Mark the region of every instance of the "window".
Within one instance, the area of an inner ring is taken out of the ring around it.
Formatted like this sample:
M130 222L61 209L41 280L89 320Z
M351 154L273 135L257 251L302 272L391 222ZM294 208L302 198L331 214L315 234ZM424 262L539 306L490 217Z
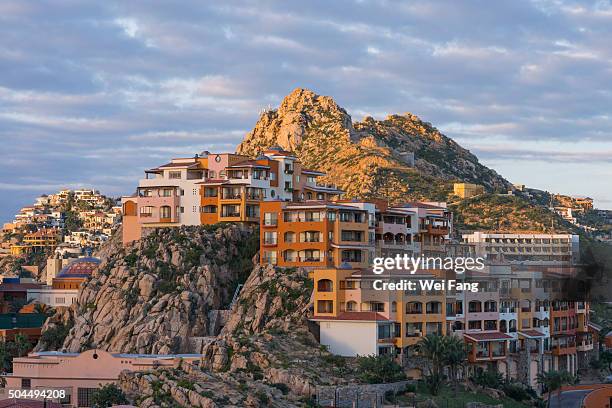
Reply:
M202 208L202 212L205 213L217 213L217 206L213 205L208 205L210 206L203 206Z
M264 213L264 225L269 226L276 226L277 224L277 214L275 213Z
M160 218L164 218L166 219L171 218L171 207L169 206L164 206L160 207Z
M57 297L55 300L56 304L65 304L65 298L63 297Z
M31 387L31 379L23 378L21 380L21 388L26 389L30 389Z
M264 243L270 245L276 245L277 243L277 233L276 231L270 232L271 231L268 231L264 232Z
M487 330L497 330L497 321L495 320L485 320L484 323L484 329Z
M336 220L336 213L331 211L327 213L327 215L328 221L333 222Z
M348 230L342 230L341 233L341 240L344 241L351 241L362 242L363 240L363 235L364 235L362 231Z
M342 262L362 262L362 251L360 250L343 250L342 253Z
M354 301L350 301L346 303L346 311L357 311L357 303Z
M472 320L468 322L468 329L473 330L481 330L481 321L479 320Z
M318 301L317 302L317 312L320 313L333 313L333 301L329 300L320 300Z
M479 313L482 311L481 306L481 302L477 301L470 301L468 305L468 309L470 313Z
M440 314L441 312L441 303L439 302L433 301L435 302L428 302L426 305L426 313L429 314Z
M275 251L264 251L264 255L263 259L264 263L272 264L273 265L277 264L277 252Z
M300 234L301 242L320 242L321 240L321 236L320 232L316 231L307 231Z
M317 283L317 291L320 292L332 292L333 290L333 283L331 280L327 279L319 279Z
M316 178L313 176L307 176L307 183L314 184L316 183Z
M406 327L405 336L408 337L418 337L422 335L422 323L420 322L416 322L414 323L406 323Z
M217 197L218 195L218 189L216 188L206 187L204 190L204 197Z
M181 179L181 172L179 171L171 171L168 173L169 179Z
M163 189L162 192L162 197L171 197L172 195L172 190L170 189Z
M93 393L98 390L96 389L98 388L78 388L78 406L81 407L89 407L92 405L91 401Z
M151 206L142 206L144 207L140 207L140 216L143 217L151 217L153 212L153 207Z
M237 205L231 204L229 205L222 205L222 209L221 214L222 212L222 217L240 217L240 205Z

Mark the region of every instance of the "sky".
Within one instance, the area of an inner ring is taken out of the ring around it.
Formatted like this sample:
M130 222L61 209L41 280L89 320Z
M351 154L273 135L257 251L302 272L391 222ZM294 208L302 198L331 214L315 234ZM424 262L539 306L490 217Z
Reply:
M0 8L0 221L9 221L17 209L32 202L36 196L63 188L94 187L111 197L132 193L145 168L200 151L232 151L256 122L262 109L275 106L297 86L333 97L357 121L368 115L381 119L389 114L412 112L464 146L512 182L559 193L592 196L598 208L612 208L612 6L610 1L567 2L562 0L436 1L232 1L215 2L109 1L90 2L59 0L48 1L1 0Z

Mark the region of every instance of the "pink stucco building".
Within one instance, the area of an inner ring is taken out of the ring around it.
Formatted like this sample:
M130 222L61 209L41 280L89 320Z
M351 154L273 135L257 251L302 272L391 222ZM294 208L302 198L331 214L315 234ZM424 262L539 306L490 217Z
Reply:
M13 373L4 375L6 386L4 390L5 395L0 398L6 398L9 390L53 390L66 390L66 397L58 401L66 406L77 407L89 407L92 395L95 390L102 386L116 381L122 371L145 371L161 367L176 367L181 361L185 363L201 360L202 354L161 355L127 354L111 353L100 350L89 350L82 353L45 352L31 353L26 357L13 359Z

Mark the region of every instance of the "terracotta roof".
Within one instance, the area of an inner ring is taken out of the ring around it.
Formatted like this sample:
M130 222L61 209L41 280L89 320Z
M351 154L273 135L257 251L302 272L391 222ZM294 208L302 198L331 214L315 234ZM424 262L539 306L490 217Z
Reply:
M254 167L252 166L259 167L264 167L269 168L269 166L259 163L255 160L245 160L232 165L228 166L228 168L232 168L249 167Z
M356 321L388 321L389 319L379 313L375 312L342 312L337 317L327 316L319 316L312 319L313 320L333 320Z
M433 209L437 209L446 210L446 208L420 202L409 202L399 206L402 208L418 208Z
M469 332L471 333L464 333L464 337L476 341L487 341L504 340L513 339L513 337L508 335L501 332L473 332L475 333Z
M531 329L532 330L522 330L518 333L527 337L542 337L546 336L542 333L540 331Z
M101 262L99 259L91 257L86 257L84 258L78 258L67 265L58 273L57 278L76 278L87 277L91 276L92 272L96 270Z
M158 167L159 169L169 167L191 167L197 165L196 161L191 163L187 162L175 163L171 162Z
M42 287L42 284L28 283L2 283L0 286L0 292L21 292L21 291L25 292L29 289L38 289Z

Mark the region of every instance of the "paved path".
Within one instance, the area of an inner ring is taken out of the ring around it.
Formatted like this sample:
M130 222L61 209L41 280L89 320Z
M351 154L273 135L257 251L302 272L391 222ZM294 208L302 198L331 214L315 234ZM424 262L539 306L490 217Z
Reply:
M593 390L571 390L569 391L565 391L561 393L561 403L559 403L558 393L554 392L551 400L550 408L580 408L583 398Z

